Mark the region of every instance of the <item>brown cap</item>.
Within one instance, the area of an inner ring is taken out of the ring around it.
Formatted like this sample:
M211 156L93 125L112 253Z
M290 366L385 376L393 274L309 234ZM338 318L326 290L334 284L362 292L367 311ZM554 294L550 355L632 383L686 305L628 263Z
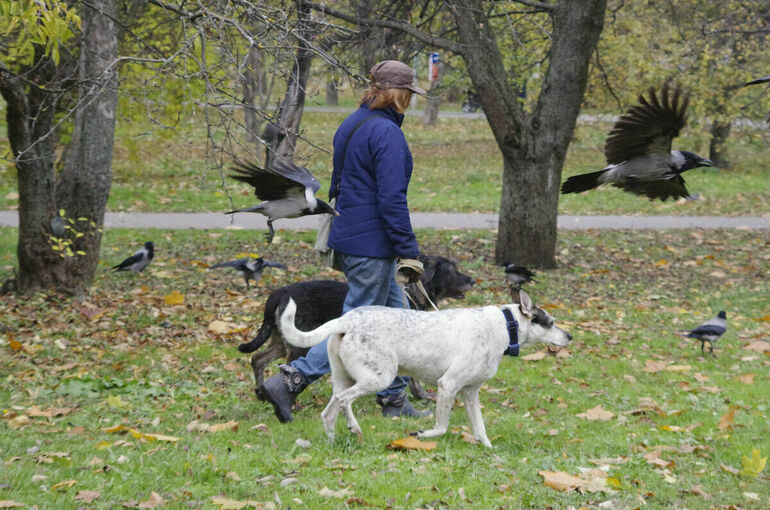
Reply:
M426 94L426 91L414 84L414 73L412 69L404 63L394 60L387 60L378 63L371 68L370 73L374 81L374 85L382 89L397 88L407 89L419 94Z

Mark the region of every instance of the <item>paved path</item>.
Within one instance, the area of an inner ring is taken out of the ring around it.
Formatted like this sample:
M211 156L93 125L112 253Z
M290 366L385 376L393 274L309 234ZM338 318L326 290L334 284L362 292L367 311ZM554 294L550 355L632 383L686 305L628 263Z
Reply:
M761 217L745 216L734 217L712 216L583 216L561 215L558 219L558 228L570 230L593 229L631 229L635 230L650 229L687 229L700 228L709 229L724 228L728 229L739 228L770 230L770 216ZM219 213L106 213L105 224L107 228L225 229L226 228L267 230L266 219L262 215L245 213L233 215L227 215ZM411 213L413 228L429 228L457 230L470 229L497 229L498 214L434 213ZM318 217L311 216L295 219L277 220L273 226L278 230L316 229L318 224ZM18 215L16 211L0 211L0 226L18 226Z

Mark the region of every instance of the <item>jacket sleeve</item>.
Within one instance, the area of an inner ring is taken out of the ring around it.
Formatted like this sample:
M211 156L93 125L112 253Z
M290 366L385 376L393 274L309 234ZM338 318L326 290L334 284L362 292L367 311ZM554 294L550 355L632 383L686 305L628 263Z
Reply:
M397 126L387 126L381 136L377 136L369 141L374 145L370 148L374 162L374 171L377 187L378 209L383 222L386 233L398 258L417 258L420 253L417 241L411 225L407 201L407 190L412 171L411 154L402 132Z

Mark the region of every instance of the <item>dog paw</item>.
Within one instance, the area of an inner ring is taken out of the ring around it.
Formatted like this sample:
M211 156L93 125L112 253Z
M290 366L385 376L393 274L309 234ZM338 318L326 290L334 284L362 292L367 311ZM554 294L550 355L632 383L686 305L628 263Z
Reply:
M413 437L420 437L420 435L424 432L421 430L419 431L410 432L409 435Z

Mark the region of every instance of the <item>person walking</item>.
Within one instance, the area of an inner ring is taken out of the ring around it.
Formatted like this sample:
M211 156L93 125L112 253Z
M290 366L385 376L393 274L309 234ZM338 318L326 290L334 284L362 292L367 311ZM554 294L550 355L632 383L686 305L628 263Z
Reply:
M411 224L407 202L407 191L413 168L412 156L401 127L413 93L425 94L424 90L414 84L414 71L408 66L394 59L377 63L370 71L370 83L359 103L359 108L345 119L336 131L333 141L333 170L330 188L330 198L337 198L336 207L339 216L334 219L327 244L335 250L341 270L346 276L349 289L343 305L343 314L356 307L374 305L408 308L396 279L396 273L405 282L416 281L422 272L422 264L417 260L420 252ZM320 377L330 372L326 340L311 348L305 356L280 367L281 373L268 378L259 389L260 395L273 405L276 416L282 422L292 421L291 410L298 394ZM411 405L405 391L408 379L398 376L389 387L377 394L377 401L385 417L402 416L416 417L430 415L430 411L420 412Z

